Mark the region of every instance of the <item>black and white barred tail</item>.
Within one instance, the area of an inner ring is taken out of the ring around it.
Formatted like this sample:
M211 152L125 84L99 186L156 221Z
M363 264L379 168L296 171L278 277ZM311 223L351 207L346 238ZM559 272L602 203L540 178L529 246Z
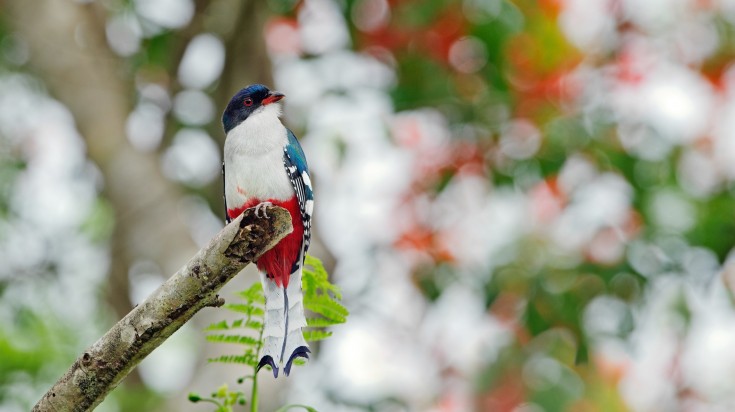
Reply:
M284 374L288 376L295 359L301 357L308 359L310 350L303 336L302 329L307 325L303 307L303 295L301 287L301 264L291 276L288 287L279 286L262 272L260 273L261 281L266 300L265 309L265 321L263 335L263 345L261 349L260 360L257 370L266 365L270 365L273 371L274 377L278 376L279 370L283 367Z

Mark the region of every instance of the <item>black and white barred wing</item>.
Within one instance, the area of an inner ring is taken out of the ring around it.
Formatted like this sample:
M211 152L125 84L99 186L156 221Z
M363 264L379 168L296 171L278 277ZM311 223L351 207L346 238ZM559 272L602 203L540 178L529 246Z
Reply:
M307 164L304 152L294 134L288 129L288 143L284 148L284 165L296 194L301 214L301 218L304 225L304 235L302 259L302 264L310 243L312 214L313 210L313 192Z

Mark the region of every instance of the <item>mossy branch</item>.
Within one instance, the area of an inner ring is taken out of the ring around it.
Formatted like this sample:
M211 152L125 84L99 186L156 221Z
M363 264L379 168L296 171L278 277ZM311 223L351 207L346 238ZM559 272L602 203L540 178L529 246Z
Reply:
M284 208L270 206L267 210L268 218L255 217L254 209L249 209L223 229L206 247L202 249L182 268L82 354L34 407L33 411L88 411L94 409L121 381L136 365L189 320L202 308L208 306L221 306L225 301L216 294L221 288L247 265L292 231L290 215Z

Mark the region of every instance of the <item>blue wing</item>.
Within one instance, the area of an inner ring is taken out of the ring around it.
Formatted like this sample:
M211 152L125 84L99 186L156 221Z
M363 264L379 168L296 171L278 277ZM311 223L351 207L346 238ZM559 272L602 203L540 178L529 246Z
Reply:
M311 224L313 208L313 192L306 159L302 148L295 136L289 129L288 132L288 143L284 148L284 165L296 194L299 205L304 228L303 252L302 259L304 259L310 243Z
M222 184L224 207L224 211L226 224L228 224L232 221L227 210L226 194L225 177L225 163L223 159L222 166L222 178L223 186Z

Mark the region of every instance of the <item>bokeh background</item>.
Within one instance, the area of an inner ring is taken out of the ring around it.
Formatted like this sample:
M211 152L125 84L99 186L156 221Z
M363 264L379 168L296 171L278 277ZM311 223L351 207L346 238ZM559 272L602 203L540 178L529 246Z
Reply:
M311 405L322 411L735 411L735 262L732 257L735 228L735 1L727 0L0 0L0 412L26 411L84 349L173 272L223 226L220 166L223 137L218 116L232 94L245 85L260 81L286 94L284 122L300 136L309 160L316 191L314 255L324 260L342 290L352 317L318 348L315 359L288 379L261 378L262 411L291 402ZM246 373L236 367L207 364L205 359L221 349L205 342L202 326L227 314L210 308L155 352L99 407L100 411L209 411L209 406L186 402L187 391L207 392ZM227 298L257 279L249 269L223 294Z

